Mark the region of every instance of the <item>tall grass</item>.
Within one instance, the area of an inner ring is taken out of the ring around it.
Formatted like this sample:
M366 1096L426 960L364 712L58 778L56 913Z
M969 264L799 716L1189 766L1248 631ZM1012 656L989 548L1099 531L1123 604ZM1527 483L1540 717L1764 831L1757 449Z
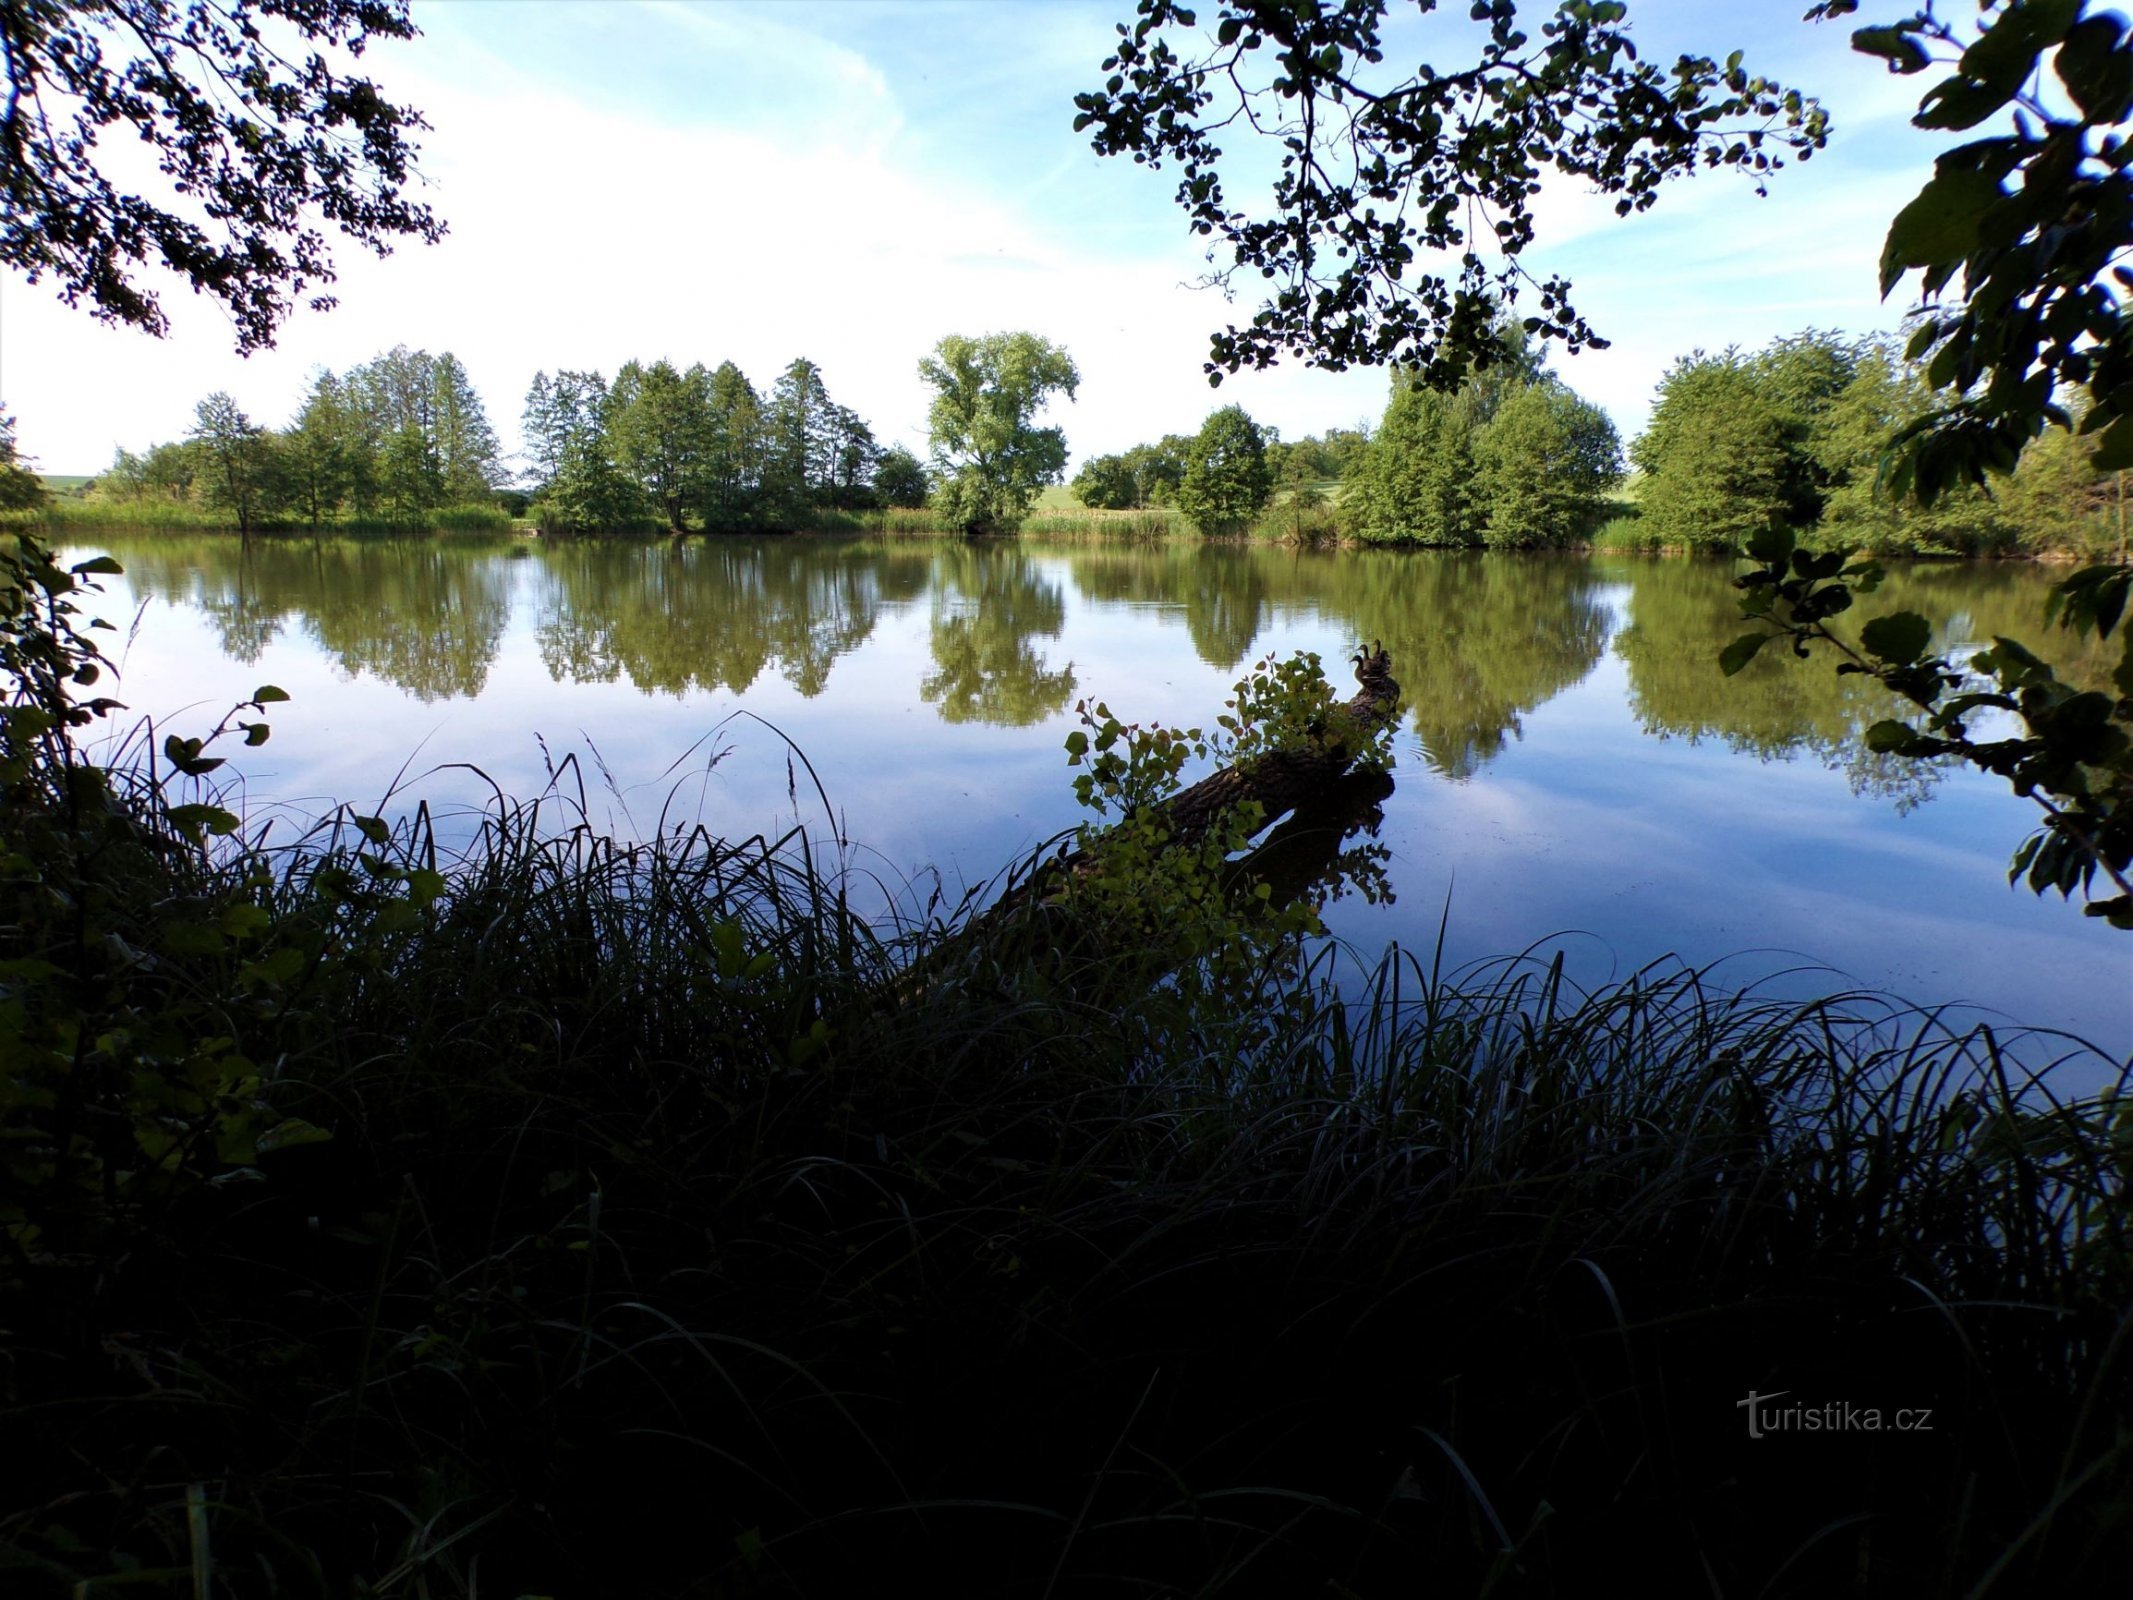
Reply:
M123 529L130 531L237 532L226 511L157 495L130 499L55 498L39 511L12 514L4 527L47 530L56 537L93 530ZM436 507L409 519L348 513L323 522L316 531L332 535L424 532L509 532L515 524L507 512L491 503ZM298 516L279 515L258 521L254 531L275 534L314 532L312 525Z
M50 731L9 719L7 782L0 1044L11 1044L0 1177L0 1550L10 1594L70 1596L120 1583L241 1595L1349 1594L2104 1593L2127 1554L2130 1254L2120 1098L2065 1099L1990 1029L1960 1030L1866 994L1796 1004L1727 993L1701 971L1664 964L1592 993L1530 960L1452 974L1401 950L1346 975L1339 949L1277 951L1248 1004L1196 1002L1153 952L1061 937L1053 911L994 917L914 888L883 922L855 914L852 868L801 833L733 842L666 820L638 844L593 829L577 769L444 827L418 806L396 825L339 809L295 841L197 812L143 737L87 782ZM1749 1393L1930 1415L1928 1430L1751 1439L1738 1402ZM2064 1066L2095 1078L2113 1067L2068 1040Z

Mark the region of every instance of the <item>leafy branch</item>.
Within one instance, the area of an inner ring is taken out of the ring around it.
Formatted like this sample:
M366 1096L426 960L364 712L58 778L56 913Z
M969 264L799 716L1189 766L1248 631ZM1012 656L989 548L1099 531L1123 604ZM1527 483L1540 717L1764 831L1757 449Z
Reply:
M1915 759L1951 757L2002 777L2044 812L2044 823L2014 854L2008 881L2026 877L2032 891L2083 892L2086 913L2133 930L2133 628L2124 631L2125 653L2113 676L2117 695L2066 685L2046 662L2016 640L2000 637L1962 666L1931 650L1931 625L1916 612L1897 612L1869 619L1850 641L1829 625L1881 582L1882 568L1845 550L1798 551L1789 528L1766 530L1750 544L1756 567L1736 578L1742 612L1762 626L1735 639L1719 657L1726 674L1737 673L1773 640L1783 639L1802 660L1822 645L1841 655L1838 673L1868 675L1919 710L1911 720L1878 721L1865 734L1869 749ZM2107 565L2086 568L2055 587L2054 614L2062 626L2108 638L2124 618L2133 569ZM1991 725L2011 718L2021 731L2010 736L1992 737ZM2099 874L2112 892L2095 897Z

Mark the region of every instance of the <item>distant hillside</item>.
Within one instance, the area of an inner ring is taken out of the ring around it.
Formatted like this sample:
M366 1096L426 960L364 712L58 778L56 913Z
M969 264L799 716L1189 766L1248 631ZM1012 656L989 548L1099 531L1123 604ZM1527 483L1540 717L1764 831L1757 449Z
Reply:
M93 475L76 475L43 473L38 475L46 489L53 494L71 493L93 480Z

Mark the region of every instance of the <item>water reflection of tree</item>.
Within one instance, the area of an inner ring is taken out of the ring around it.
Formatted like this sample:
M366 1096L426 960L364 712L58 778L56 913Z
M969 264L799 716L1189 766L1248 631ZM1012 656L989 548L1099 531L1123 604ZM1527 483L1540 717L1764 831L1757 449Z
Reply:
M1934 764L1878 757L1864 748L1863 733L1874 722L1906 712L1901 700L1863 675L1837 675L1827 660L1802 663L1773 648L1728 679L1716 665L1720 649L1744 630L1727 563L1654 559L1609 566L1630 587L1629 622L1616 638L1615 650L1628 666L1630 708L1647 731L1666 736L1720 739L1730 748L1767 759L1809 755L1846 774L1855 792L1890 798L1905 811L1929 797L1945 769ZM1934 650L1956 652L2006 633L2046 644L2069 680L2096 688L2108 680L2108 666L2093 640L2084 645L2061 633L2041 637L2037 624L2050 578L2032 571L1951 563L1893 567L1878 591L1862 600L1861 615L1916 610L1934 624Z
M112 546L136 594L194 606L209 620L226 655L250 664L290 622L297 622L346 672L373 674L425 700L478 695L497 653L510 611L509 547L485 540L178 540L162 537L150 542Z
M1467 778L1493 759L1522 731L1522 716L1585 678L1599 661L1610 625L1586 561L1500 554L1348 552L1321 578L1321 606L1347 623L1359 640L1380 641L1390 650L1423 755L1431 768L1448 777Z
M1575 559L1367 551L1303 552L1281 547L1169 545L1077 550L1071 565L1076 584L1091 598L1182 608L1201 658L1227 671L1240 664L1274 614L1316 611L1359 642L1380 641L1389 649L1404 692L1405 709L1428 765L1450 777L1467 777L1495 757L1518 732L1522 715L1583 678L1599 660L1609 624L1586 563Z
M1058 584L1044 577L1025 554L1008 547L959 544L939 547L934 558L931 649L936 669L921 682L921 698L938 706L943 721L1028 725L1060 710L1074 691L1072 665L1053 671L1031 645L1033 637L1057 638L1065 624L1064 596Z
M684 545L569 544L543 551L546 586L534 627L539 650L551 676L568 681L609 681L622 676L641 689L676 693L723 687L744 692L771 666L806 698L822 693L834 663L869 638L884 604L908 601L924 589L926 556L878 546L758 539L719 539Z
M1078 590L1093 600L1149 606L1183 614L1189 636L1200 659L1219 670L1230 671L1243 664L1272 614L1266 587L1267 557L1279 553L1230 545L1197 545L1166 542L1078 549L1069 565Z

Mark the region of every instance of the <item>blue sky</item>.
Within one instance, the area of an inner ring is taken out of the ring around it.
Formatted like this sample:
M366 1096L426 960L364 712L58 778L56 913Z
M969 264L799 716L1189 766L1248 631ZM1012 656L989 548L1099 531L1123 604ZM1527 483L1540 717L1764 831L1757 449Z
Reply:
M1291 364L1208 388L1202 369L1208 332L1255 309L1192 285L1207 265L1171 198L1174 176L1098 158L1072 129L1072 94L1091 86L1131 0L800 0L692 5L681 0L437 0L414 7L422 40L374 48L365 64L390 92L425 111L424 195L452 227L438 247L404 246L385 262L343 248L337 311L297 316L275 350L240 360L218 309L177 289L169 341L104 328L12 275L0 276L0 397L18 417L22 447L49 472L95 472L114 450L181 436L201 395L225 388L260 422L288 421L315 366L343 369L397 343L460 356L509 448L527 385L537 368L615 368L630 358L737 363L763 388L796 355L821 364L832 395L923 455L927 396L915 367L941 335L1029 328L1066 346L1083 375L1078 402L1054 407L1077 460L1196 426L1211 408L1234 401L1290 437L1379 415L1383 373L1330 374ZM1845 27L1802 23L1805 1L1630 0L1634 31L1647 58L1744 49L1749 67L1821 97L1836 121L1830 149L1773 180L1768 199L1728 172L1672 185L1652 213L1620 222L1605 199L1551 185L1528 269L1568 274L1611 349L1556 361L1564 376L1634 434L1667 363L1692 347L1753 346L1810 325L1864 332L1893 326L1905 305L1877 299L1874 265L1888 220L1925 178L1938 141L1907 126L1921 87L1849 52ZM1454 62L1466 7L1425 18L1396 0L1387 68Z

